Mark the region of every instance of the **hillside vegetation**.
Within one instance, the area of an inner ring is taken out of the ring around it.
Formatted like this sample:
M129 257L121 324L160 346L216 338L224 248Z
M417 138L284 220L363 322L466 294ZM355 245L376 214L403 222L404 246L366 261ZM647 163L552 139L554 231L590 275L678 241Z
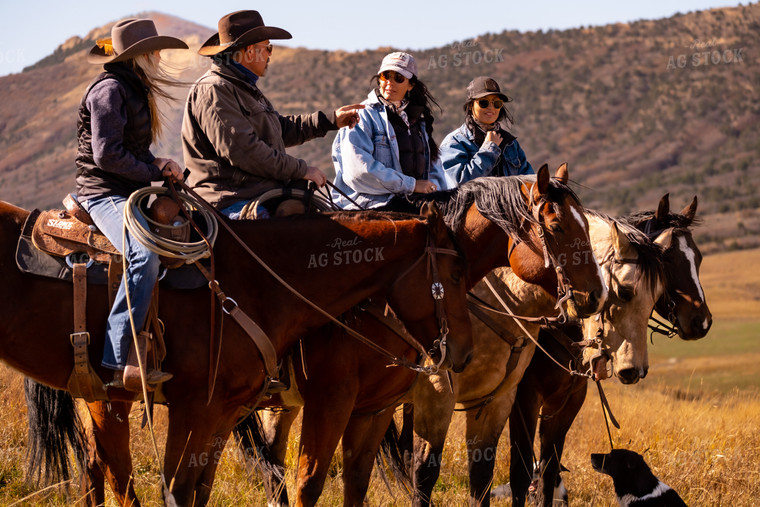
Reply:
M707 221L697 237L706 252L760 246L760 142L760 65L760 4L681 14L665 19L569 30L483 34L439 48L414 50L420 75L441 105L434 131L438 141L461 123L465 85L478 74L495 77L515 100L509 106L517 119L514 130L534 167L548 162L552 168L567 160L585 205L604 211L621 214L654 207L662 194L670 191L672 204L686 203L696 194L700 200L700 213ZM0 154L0 198L29 208L55 205L73 186L76 110L82 93L99 69L87 64L84 56L96 37L108 32L109 25L95 29L83 39L72 38L36 65L21 73L0 78ZM395 47L352 53L276 47L268 75L259 83L282 114L302 113L362 101L371 88L370 81L384 55ZM157 13L148 13L164 32L181 35L195 50L213 30ZM175 91L180 102L168 108L170 131L155 153L181 158L179 127L186 88ZM333 134L290 151L332 172L330 151ZM167 58L183 70L182 79L191 82L207 69L209 61L191 52L174 52Z

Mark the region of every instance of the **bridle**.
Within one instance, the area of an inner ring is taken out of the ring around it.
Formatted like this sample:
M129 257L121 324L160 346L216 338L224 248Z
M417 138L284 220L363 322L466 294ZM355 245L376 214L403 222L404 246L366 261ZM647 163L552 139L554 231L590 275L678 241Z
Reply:
M553 265L555 270L557 281L557 301L555 308L559 311L559 315L551 320L560 324L566 323L569 319L568 315L564 307L564 303L573 297L573 289L565 270L555 254L548 246L545 233L546 225L542 219L542 213L545 207L554 205L544 196L535 202L533 190L536 184L535 183L529 187L529 200L528 204L533 218L538 226L536 234L538 235L544 258L544 267L548 268Z
M447 353L447 340L449 332L448 321L444 305L445 291L439 275L437 255L449 255L460 257L458 250L438 247L434 244L431 227L428 227L427 245L422 255L394 280L391 286L391 292L395 291L397 284L425 259L427 263L427 275L431 282L431 295L433 299L438 327L438 334L430 349L426 350L424 346L408 332L400 321L392 322L386 321L389 317L387 313L378 312L360 304L359 306L371 313L408 343L420 353L421 359L419 363L412 363L401 357L395 355L350 328L345 328L349 334L377 352L387 357L392 364L405 367L415 372L433 375L439 372L441 365L445 362ZM440 358L436 364L424 366L438 351Z

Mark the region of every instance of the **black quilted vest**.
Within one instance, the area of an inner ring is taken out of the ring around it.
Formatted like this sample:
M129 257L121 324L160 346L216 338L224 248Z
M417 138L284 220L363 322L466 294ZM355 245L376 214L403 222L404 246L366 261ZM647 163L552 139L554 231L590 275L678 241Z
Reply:
M125 103L127 118L122 141L124 148L139 160L150 164L153 159L150 149L152 138L150 109L147 96L148 90L137 74L128 66L122 63L112 63L104 65L104 71L89 86L80 103L78 118L78 147L76 159L76 175L77 193L80 201L88 198L112 195L128 196L134 191L146 186L146 182L139 182L102 170L95 164L91 141L92 134L91 123L91 113L86 106L86 99L91 89L98 83L106 79L116 79L123 85L126 91Z

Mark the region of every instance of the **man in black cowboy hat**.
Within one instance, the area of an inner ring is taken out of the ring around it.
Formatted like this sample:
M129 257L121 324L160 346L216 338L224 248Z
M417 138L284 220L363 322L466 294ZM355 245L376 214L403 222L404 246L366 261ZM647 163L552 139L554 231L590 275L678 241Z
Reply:
M298 179L310 180L321 186L325 184L326 176L321 170L287 154L284 149L324 135L329 131L347 126L352 128L357 122L359 105L342 106L329 117L321 111L306 115L280 116L257 86L258 79L265 75L272 50L271 39L290 39L292 34L280 28L266 26L257 11L245 10L225 15L218 23L219 31L203 44L198 53L212 58L212 67L195 84L189 93L182 128L182 138L185 163L190 173L187 181L202 197L231 218L240 218L240 212L247 202L269 190Z

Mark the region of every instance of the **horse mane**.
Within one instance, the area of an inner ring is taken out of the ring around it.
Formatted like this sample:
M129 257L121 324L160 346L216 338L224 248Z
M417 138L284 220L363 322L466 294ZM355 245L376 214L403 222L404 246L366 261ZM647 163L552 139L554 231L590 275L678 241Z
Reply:
M665 282L664 259L664 252L661 246L657 245L645 234L637 229L633 224L622 218L616 218L598 211L586 209L587 213L609 223L617 225L619 231L624 234L638 254L638 265L644 276L648 279L650 291L654 291L657 280Z
M660 231L670 228L683 229L688 229L693 226L698 226L702 224L702 219L697 217L690 219L684 215L677 213L669 212L663 220L662 216L657 218L660 226ZM620 218L629 223L635 227L649 220L655 220L655 210L644 211L636 212Z
M535 174L525 176L491 177L481 177L473 179L454 189L411 197L412 203L418 206L426 202L434 201L442 211L446 225L452 230L456 230L463 224L468 209L474 204L483 216L496 224L511 238L517 241L528 240L527 229L521 226L526 222L537 223L525 203L521 188L524 183L531 184L535 182ZM580 202L577 195L568 187L551 178L548 196L550 203L559 203L568 195Z

